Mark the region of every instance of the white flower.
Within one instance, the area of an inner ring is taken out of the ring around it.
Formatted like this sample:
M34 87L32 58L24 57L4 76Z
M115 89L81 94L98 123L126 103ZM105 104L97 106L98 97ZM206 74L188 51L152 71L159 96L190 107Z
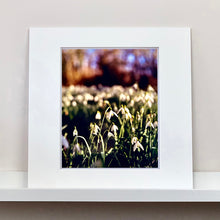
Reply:
M146 128L150 127L154 128L154 126L152 122L150 121L148 121L146 125Z
M111 117L115 115L117 118L118 116L114 111L110 110L110 111L106 113L106 117L109 121L111 118Z
M134 100L132 99L130 103L131 106L134 106Z
M74 98L71 93L67 93L67 97L71 102Z
M101 115L100 111L97 111L95 118L95 119L100 120L101 119Z
M133 151L137 151L135 150L138 149L144 150L144 149L141 143L139 142L137 137L133 137L131 143L133 144L131 145L135 145L133 147Z
M126 113L125 116L126 120L131 119L132 118L132 114L131 116L130 112Z
M112 133L113 131L115 135L116 131L117 133L118 127L114 124L113 124L111 129Z
M133 87L136 91L138 88L138 84L136 82L133 86Z
M126 107L123 106L119 109L118 113L122 112L120 113L125 116L126 120L131 119L132 118L132 114L131 116L129 109Z
M78 132L75 126L73 133L73 136L77 136L78 134Z
M119 115L120 111L123 116L125 114L125 110L123 106L119 109L118 113Z
M97 102L98 102L99 98L98 96L95 96L94 101Z
M132 126L132 131L134 134L135 130L135 127Z
M153 124L154 127L158 127L158 122L156 120Z
M72 105L74 108L77 104L77 102L75 101L74 102L73 100Z
M98 125L96 124L92 124L91 122L90 126L92 134L97 135L100 129Z
M64 146L64 149L68 149L69 148L69 144L67 140L63 135L62 138L62 146Z
M72 92L74 91L74 85L72 85L69 87L69 91Z
M142 145L138 140L133 147L133 151L135 152L137 148L138 149L144 150L144 149Z
M138 140L137 137L133 137L131 141L132 145L136 143L137 143Z
M146 100L149 107L151 108L152 107L152 103L154 103L154 96L152 94L146 93L145 97L145 101Z
M103 99L100 99L98 102L98 106L101 107L103 107L103 102L104 104Z
M84 98L83 97L82 95L77 95L76 99L78 102L82 102Z
M125 96L122 92L119 97L120 100L122 101L126 101L126 94Z
M108 132L108 139L111 139L109 138L114 137L114 135L110 132Z
M155 91L151 85L149 85L147 90L150 92L155 92Z
M132 95L133 95L134 91L134 89L133 88L129 88L129 94Z
M82 152L80 148L80 147L79 143L78 143L74 145L73 150L73 154L74 156L76 152L79 154L83 153Z
M127 102L131 101L130 100L130 96L128 94L126 97Z
M69 99L65 96L64 98L63 96L63 101L64 103L67 107L70 106L71 103Z
M85 99L88 101L93 101L93 99L94 99L92 95L88 93L87 93L85 94L84 95Z

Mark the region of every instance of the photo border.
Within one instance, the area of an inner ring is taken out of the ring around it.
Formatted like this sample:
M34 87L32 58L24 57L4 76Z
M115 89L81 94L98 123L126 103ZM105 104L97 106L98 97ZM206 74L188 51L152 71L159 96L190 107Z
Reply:
M33 188L64 188L87 189L192 189L192 136L191 91L191 53L190 28L30 28L29 56L29 115L28 144L29 148L28 161L28 187ZM132 48L159 47L158 68L159 68L158 87L159 139L160 169L123 168L79 169L60 169L60 155L59 153L61 144L60 135L61 121L60 117L61 113L59 88L61 87L60 64L60 47L82 47L86 48L91 47Z

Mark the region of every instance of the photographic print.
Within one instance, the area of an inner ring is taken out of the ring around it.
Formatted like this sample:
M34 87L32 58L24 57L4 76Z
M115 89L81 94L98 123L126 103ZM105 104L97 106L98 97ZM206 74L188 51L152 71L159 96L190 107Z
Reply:
M157 88L157 64L158 48L132 49L98 49L92 48L88 49L62 48L62 168L158 168L158 110L157 105L158 101Z
M118 190L112 193L112 202L125 188L137 201L141 198L137 195L134 190L145 189L192 189L192 147L191 80L191 35L190 28L168 28L144 27L138 28L122 27L118 28L92 27L69 28L30 28L29 57L29 90L28 143L29 148L28 161L28 186L32 188L56 188L81 189L84 200L103 201L105 196L97 200L97 190ZM82 189L92 189L90 193ZM130 199L122 197L123 201Z

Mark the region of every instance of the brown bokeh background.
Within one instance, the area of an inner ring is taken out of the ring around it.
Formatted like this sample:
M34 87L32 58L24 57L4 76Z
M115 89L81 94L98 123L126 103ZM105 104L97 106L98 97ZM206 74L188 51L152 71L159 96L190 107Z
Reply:
M81 49L63 48L62 53L62 82L63 86L78 85L84 85L89 86L96 85L111 86L115 85L130 86L137 82L141 89L146 89L149 84L157 91L157 59L158 49L154 48L138 49Z

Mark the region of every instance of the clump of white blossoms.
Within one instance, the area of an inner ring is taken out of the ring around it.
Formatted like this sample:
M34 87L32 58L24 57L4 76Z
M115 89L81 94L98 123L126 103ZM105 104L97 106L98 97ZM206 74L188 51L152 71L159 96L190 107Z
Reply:
M92 134L97 135L100 129L98 125L96 124L91 123L90 125L91 131Z
M122 116L127 120L132 118L132 116L129 110L126 106L123 106L119 109L118 114L121 112Z
M133 148L134 153L137 149L140 150L140 149L143 150L144 150L144 149L141 143L139 142L137 137L133 137L131 141L132 145L134 145Z

